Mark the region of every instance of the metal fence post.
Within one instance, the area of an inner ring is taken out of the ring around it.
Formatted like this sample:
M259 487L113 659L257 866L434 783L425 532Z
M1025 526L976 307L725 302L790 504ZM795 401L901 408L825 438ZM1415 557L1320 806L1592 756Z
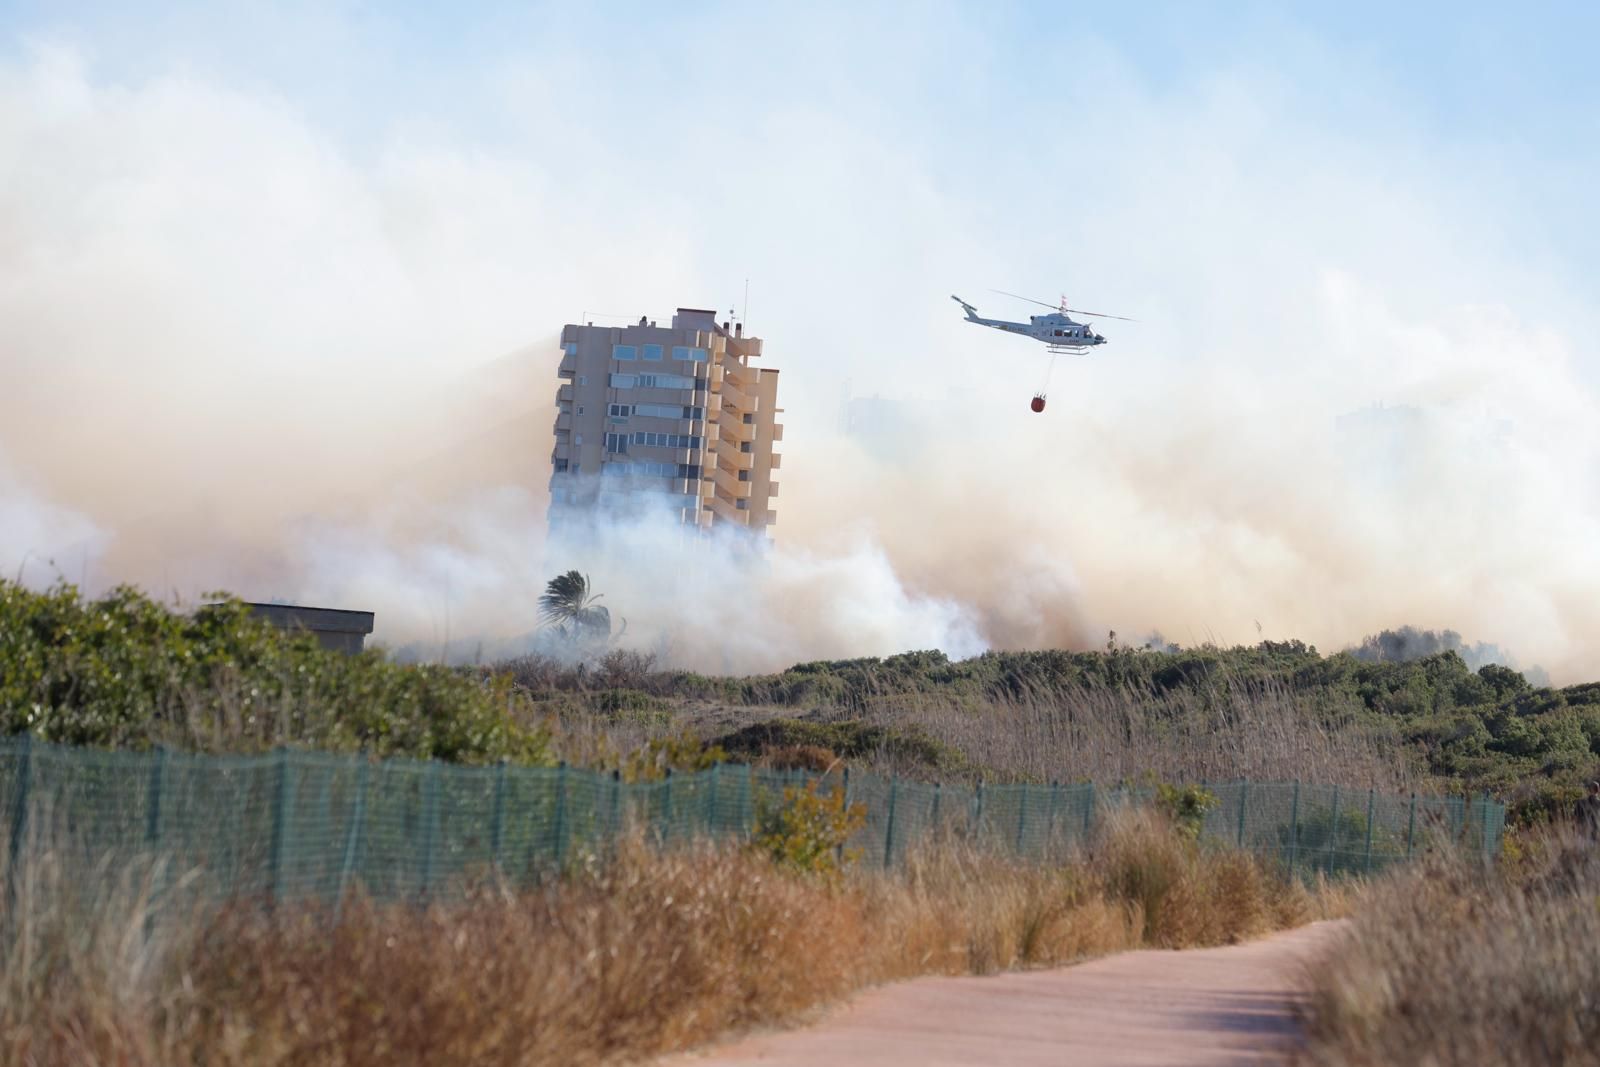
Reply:
M1412 855L1416 813L1417 795L1413 792L1410 799L1410 811L1408 823L1406 850L1406 855L1409 860Z
M289 830L289 818L290 768L288 748L280 745L276 750L277 770L272 831L270 847L271 898L275 905L281 900L283 889L283 875Z
M609 830L612 840L608 843L614 847L617 839L621 835L622 829L621 806L621 778L620 769L614 769L610 776L610 807Z
M1250 782L1247 776L1241 784L1238 808L1237 825L1237 834L1236 847L1243 850L1245 835L1247 806Z
M753 765L746 763L743 782L741 802L741 819L747 836L753 835L755 831L754 779ZM848 803L848 768L846 768L846 798Z
M887 809L884 866L886 870L891 866L894 838L894 830L897 787L897 775L892 776Z
M1096 801L1095 783L1091 780L1087 784L1082 831L1082 840L1087 842L1091 833Z
M1050 783L1049 805L1047 820L1046 843L1046 857L1054 853L1057 842L1057 821L1059 797L1059 782L1053 779Z
M1365 850L1364 873L1370 873L1372 860L1372 846L1374 826L1375 802L1375 789L1369 786L1369 802L1367 814L1367 829Z
M491 817L490 838L491 861L496 871L503 874L504 817L508 771L508 761L503 758L497 764L494 783L493 802Z
M565 853L564 843L567 797L566 792L567 763L563 760L557 766L557 792L554 822L554 859L558 867L563 862Z
M439 818L439 762L430 758L425 771L423 817L424 846L422 852L422 863L420 892L425 898L431 894L434 877L436 857L435 853Z
M1300 784L1297 778L1293 784L1293 794L1288 852L1288 868L1292 875L1297 857L1298 833L1298 813L1300 793Z
M23 841L27 830L27 817L30 800L31 771L33 738L29 733L21 735L18 744L17 768L15 786L13 791L9 845L8 884L8 899L14 903L19 880Z
M1327 871L1331 874L1334 866L1338 831L1338 823L1340 800L1339 786L1335 784L1331 813L1328 847Z
M349 882L357 864L361 839L361 829L365 816L370 768L369 762L363 754L358 759L356 794L353 803L334 911L334 922L338 921Z
M984 812L984 803L983 780L980 778L975 787L974 812L972 831L975 840L981 838Z
M719 779L720 763L713 763L707 775L700 776L709 778L709 782L703 784L706 790L703 816L702 834L709 837L715 832L716 812L716 796Z
M1025 832L1028 792L1031 787L1026 784L1018 786L1019 794L1018 815L1015 845L1015 852L1020 857L1023 853L1023 848Z
M146 843L152 850L157 846L161 834L162 792L168 753L166 746L161 745L156 748L150 771L147 793Z
M942 783L937 780L934 784L934 794L931 807L931 823L936 837L939 830L940 823L942 792Z
M674 781L673 770L670 766L665 769L665 819L661 829L660 837L663 842L671 838L676 816L673 785Z

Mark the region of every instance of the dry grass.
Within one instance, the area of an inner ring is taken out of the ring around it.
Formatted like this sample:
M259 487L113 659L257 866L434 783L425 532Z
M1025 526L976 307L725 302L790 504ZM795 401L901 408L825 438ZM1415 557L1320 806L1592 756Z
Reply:
M1398 746L1381 744L1358 726L1336 727L1284 686L1270 684L1206 693L1180 689L1154 696L1117 688L1054 690L1034 689L974 707L922 698L870 707L862 717L869 723L916 728L965 755L975 765L1007 777L1044 781L1116 781L1152 776L1161 781L1296 780L1368 786L1390 793L1407 793L1416 785L1416 776Z
M972 701L935 693L869 693L850 708L820 707L800 715L791 707L710 705L660 697L662 711L629 715L601 711L592 694L570 693L550 722L553 752L573 765L592 765L688 730L708 740L752 724L799 717L817 723L851 721L926 738L960 757L961 767L932 768L891 745L853 757L852 762L877 772L922 778L1112 782L1149 778L1167 782L1299 780L1375 788L1383 793L1405 795L1423 784L1404 747L1355 723L1338 723L1280 684L1265 683L1205 693L1182 689L1156 694L1120 688L1028 688L1009 696Z
M947 843L916 853L893 874L858 871L833 881L783 870L749 849L704 843L663 854L632 842L611 859L590 861L549 885L520 892L486 882L458 899L424 908L351 899L337 915L320 906L271 913L242 903L210 908L177 906L151 914L151 869L103 870L102 889L70 884L45 850L22 871L24 888L5 915L9 947L0 1008L0 1059L15 1064L223 1065L580 1064L634 1059L698 1044L735 1028L793 1021L868 984L919 974L958 974L1060 964L1140 945L1225 944L1310 918L1343 900L1288 885L1243 855L1197 850L1148 812L1110 823L1089 851L1061 868L1025 865Z
M1406 1063L1445 1067L1480 1065L1600 1064L1600 854L1593 844L1558 832L1524 844L1517 859L1491 868L1485 861L1441 854L1374 887L1350 938L1314 975L1305 1063L1329 1067L1361 1067Z

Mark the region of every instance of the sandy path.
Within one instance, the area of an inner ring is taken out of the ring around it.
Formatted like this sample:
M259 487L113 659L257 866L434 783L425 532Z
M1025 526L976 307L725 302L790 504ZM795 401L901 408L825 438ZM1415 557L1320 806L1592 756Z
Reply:
M676 1067L736 1067L740 1065L884 1065L1092 1065L1110 1067L1275 1063L1297 1039L1292 1007L1303 965L1340 933L1343 923L1320 923L1244 945L1210 950L1132 952L1064 969L975 978L925 978L870 990L803 1030L749 1035L722 1046L664 1061Z

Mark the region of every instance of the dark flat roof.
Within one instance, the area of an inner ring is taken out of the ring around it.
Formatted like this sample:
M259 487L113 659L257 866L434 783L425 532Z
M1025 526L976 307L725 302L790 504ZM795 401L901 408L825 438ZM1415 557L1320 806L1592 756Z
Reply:
M246 606L255 614L267 616L276 625L296 625L312 630L351 633L368 634L373 631L375 614L371 612L292 605L254 602L246 602Z

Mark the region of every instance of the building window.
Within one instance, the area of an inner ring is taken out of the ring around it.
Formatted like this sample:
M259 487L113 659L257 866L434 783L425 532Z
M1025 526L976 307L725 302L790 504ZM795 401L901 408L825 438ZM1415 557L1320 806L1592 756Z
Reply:
M584 407L580 405L576 407L576 415L583 415L585 411Z
M632 444L650 447L664 447L697 450L701 448L701 438L697 436L643 431L635 431L630 438Z
M672 358L676 360L693 361L708 361L708 349L688 346L674 346L672 350Z
M581 375L576 377L576 384L579 386L587 386L587 376Z
M639 386L650 388L679 389L692 389L695 383L693 378L678 375L664 374L647 374L639 376Z
M605 433L605 451L609 454L623 454L627 453L628 435L620 433Z
M569 468L569 460L566 458L558 458L553 460L553 473L560 474L566 473Z
M637 358L635 346L629 345L617 344L613 346L613 359L618 360L631 361Z
M609 383L611 387L621 389L630 389L636 386L638 379L637 375L612 373L609 377Z
M647 461L618 462L614 461L606 464L602 469L603 476L614 476L652 477L697 480L701 477L701 466L696 464L678 464L665 462Z
M738 473L738 481L743 482L749 482L751 473L749 470L740 470Z
M579 433L574 433L573 438L573 443L578 446L583 445L583 438L581 432Z
M748 499L740 499L735 502L736 509L741 510L748 510L749 504Z
M631 406L626 404L608 404L608 416L615 419L626 419L631 413Z
M659 344L646 344L641 347L642 358L647 361L660 361L663 357L663 346Z
M704 408L693 406L658 404L642 404L632 405L632 414L640 416L676 419L704 419Z
M742 442L740 448L741 453L753 453L753 442Z
M752 413L744 413L742 422L746 425L753 425L755 422L755 415Z
M565 355L576 357L578 346L576 342L567 342L562 344L562 349Z

